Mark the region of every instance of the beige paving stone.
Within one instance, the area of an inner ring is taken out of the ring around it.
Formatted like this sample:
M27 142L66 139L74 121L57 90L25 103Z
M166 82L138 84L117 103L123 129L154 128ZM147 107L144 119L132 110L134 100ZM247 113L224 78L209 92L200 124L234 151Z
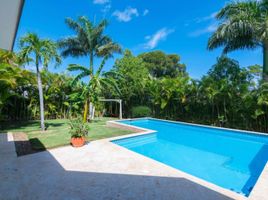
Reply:
M3 162L2 157L7 158L4 165L1 161L0 172L0 199L7 200L12 199L31 199L36 200L59 199L76 200L80 199L99 200L173 200L224 200L239 199L243 200L248 199L240 195L189 175L158 162L128 150L113 143L106 139L92 142L81 148L75 148L68 146L25 156L16 157L13 142L9 141L6 134L0 134L1 138L0 147L0 157ZM6 148L4 152L2 148Z

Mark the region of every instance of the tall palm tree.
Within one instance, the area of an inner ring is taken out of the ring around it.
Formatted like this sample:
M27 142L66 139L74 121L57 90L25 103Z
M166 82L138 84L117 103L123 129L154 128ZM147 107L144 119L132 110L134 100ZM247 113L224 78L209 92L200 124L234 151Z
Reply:
M223 46L223 53L227 53L239 49L254 49L262 46L263 52L263 79L267 81L268 79L268 21L267 23L268 15L268 0L263 0L259 1L255 0L251 0L249 1L239 1L231 2L218 12L216 16L220 23L217 29L210 38L208 42L208 49L211 50L221 46Z
M102 89L106 87L107 88L113 87L119 94L120 92L114 79L110 77L106 78L108 76L115 75L116 72L111 71L104 73L102 73L103 68L108 57L107 56L102 60L101 64L95 73L91 70L86 67L80 65L74 64L69 65L68 70L71 71L79 71L80 73L74 78L73 83L75 83L85 77L90 77L88 85L86 85L83 94L81 95L86 97L85 98L87 102L85 105L86 107L91 101L93 104L97 103L99 98L101 94ZM85 122L87 119L87 112L84 112L84 116L83 117ZM88 107L84 109L88 109Z
M66 23L76 34L76 36L71 36L66 38L59 41L59 45L62 50L62 56L66 57L69 56L79 57L84 56L89 56L89 69L90 73L88 74L90 79L94 78L93 77L94 71L94 57L111 57L113 53L121 53L121 47L117 43L113 42L111 38L103 33L107 25L107 21L103 20L97 24L92 23L87 17L83 16L79 17L77 21L69 18L66 19ZM84 117L84 121L88 120L87 119L88 108L89 108L88 100L85 101Z
M40 71L40 67L47 67L50 62L55 61L58 65L61 61L61 59L57 52L57 44L52 41L48 39L41 39L37 34L33 33L28 33L28 34L20 39L20 46L21 50L19 54L22 60L26 60L27 62L32 61L35 63L36 69L37 80L39 93L40 112L41 126L42 131L46 130L45 129L44 118L44 107L43 92L41 76Z

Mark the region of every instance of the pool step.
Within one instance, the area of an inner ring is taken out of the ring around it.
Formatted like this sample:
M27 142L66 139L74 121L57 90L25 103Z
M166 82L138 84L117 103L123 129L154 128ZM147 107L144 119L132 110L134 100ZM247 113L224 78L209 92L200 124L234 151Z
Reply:
M151 134L153 135L149 134L151 135L147 135L143 137L137 137L134 139L135 138L126 139L123 141L116 141L115 143L119 145L121 145L127 148L132 148L138 146L145 145L147 144L156 142L157 140L156 134Z

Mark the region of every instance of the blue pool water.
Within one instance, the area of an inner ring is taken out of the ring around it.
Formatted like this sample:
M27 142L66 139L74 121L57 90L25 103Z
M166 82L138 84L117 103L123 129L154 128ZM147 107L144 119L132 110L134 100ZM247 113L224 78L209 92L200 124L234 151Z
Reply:
M151 119L142 119L138 120L131 120L119 121L122 123L153 130L155 130L155 133L118 140L112 141L115 143L128 149L161 162L185 172L220 186L242 194L248 196L254 186L264 167L268 159L268 137L221 129L217 129L163 121Z

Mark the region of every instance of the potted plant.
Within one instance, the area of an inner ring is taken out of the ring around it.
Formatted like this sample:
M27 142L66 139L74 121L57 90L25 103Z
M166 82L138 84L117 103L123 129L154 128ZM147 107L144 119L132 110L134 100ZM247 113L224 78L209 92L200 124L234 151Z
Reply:
M89 128L87 123L84 123L82 119L81 118L77 118L79 119L70 120L69 126L70 124L70 129L69 133L71 134L71 143L73 147L80 147L84 145L86 140L85 141L85 136L88 135Z

